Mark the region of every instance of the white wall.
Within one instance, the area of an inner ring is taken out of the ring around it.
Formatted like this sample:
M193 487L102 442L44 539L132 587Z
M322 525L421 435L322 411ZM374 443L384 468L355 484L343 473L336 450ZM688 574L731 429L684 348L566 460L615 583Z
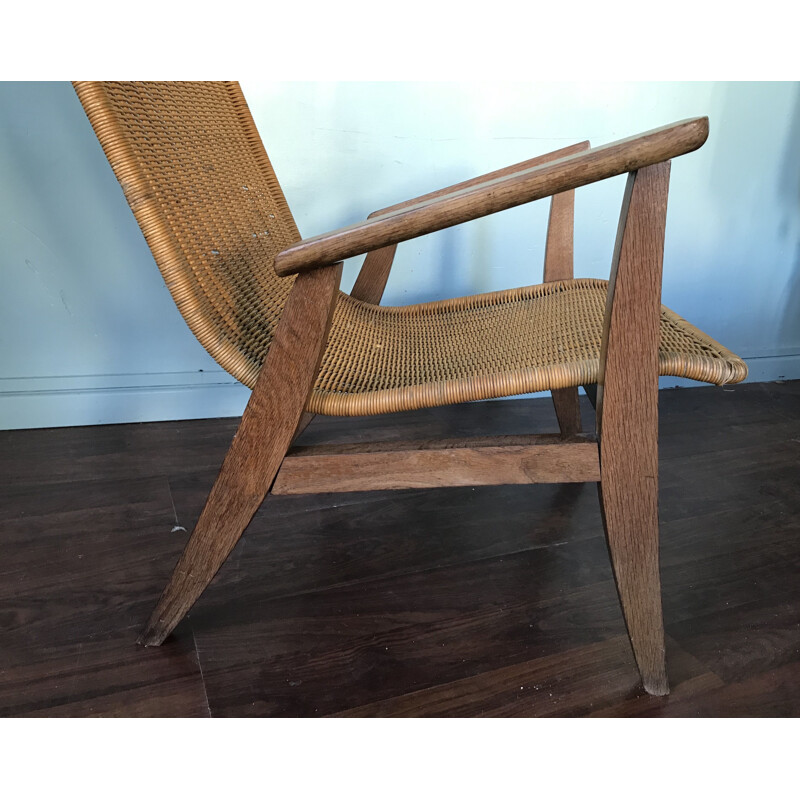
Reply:
M751 381L800 378L800 83L458 84L412 83L269 84L243 80L243 88L302 233L307 236L363 218L374 209L589 137L596 145L690 116L709 115L712 133L702 150L673 161L662 301L748 360ZM71 86L67 83L0 83L0 429L236 415L241 413L249 392L223 372L198 344L178 314ZM401 245L384 302L402 304L540 282L548 206L545 200ZM607 278L624 182L621 177L576 192L576 275ZM346 263L344 289L351 287L362 258ZM688 385L687 381L664 379L661 386Z

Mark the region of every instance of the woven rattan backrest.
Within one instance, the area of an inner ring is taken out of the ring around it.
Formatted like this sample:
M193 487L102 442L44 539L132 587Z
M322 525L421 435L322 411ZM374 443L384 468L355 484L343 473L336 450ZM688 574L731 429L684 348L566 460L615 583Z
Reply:
M74 87L120 183L177 306L198 339L223 368L248 385L253 385L293 280L278 278L273 271L273 256L301 238L237 82L76 82Z

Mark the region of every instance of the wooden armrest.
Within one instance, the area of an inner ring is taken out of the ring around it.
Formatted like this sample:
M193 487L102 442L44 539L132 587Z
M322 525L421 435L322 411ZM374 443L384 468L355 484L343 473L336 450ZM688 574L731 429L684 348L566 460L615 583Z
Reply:
M491 180L472 183L466 187L372 217L365 221L298 242L277 255L274 267L280 277L303 272L519 205L671 159L697 149L707 140L709 119L702 117L680 122Z
M450 186L382 209L374 212L369 215L368 219L396 212L414 205L425 202L493 180L515 174L531 168L569 156L579 152L585 152L589 146L588 142L582 142L561 148L555 151L532 158Z

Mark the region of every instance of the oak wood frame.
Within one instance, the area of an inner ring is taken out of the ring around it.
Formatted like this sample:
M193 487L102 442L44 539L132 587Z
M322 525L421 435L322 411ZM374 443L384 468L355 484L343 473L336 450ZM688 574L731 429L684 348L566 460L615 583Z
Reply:
M272 494L296 494L370 491L376 489L411 489L455 486L509 485L514 484L591 482L600 480L599 454L596 439L578 436L566 441L560 435L544 435L483 437L449 440L381 442L352 445L330 445L291 448L284 460L272 488Z
M386 252L372 259L359 289L363 299L379 300L391 265L394 243L440 223L418 224L435 213L436 204L468 201L484 214L505 174L525 188L513 197L539 197L544 187L556 193L551 209L544 279L566 279L572 272L573 187L629 170L611 272L600 359L596 437L578 434L577 389L554 395L561 435L481 438L455 441L380 443L290 449L293 440L312 417L304 411L324 351L341 275L341 263L327 264L332 253L350 253L353 245L322 237L289 249L299 257L283 261L298 273L265 362L233 442L192 535L139 642L160 645L196 601L222 565L268 492L277 494L540 482L598 482L604 526L623 612L644 687L651 694L668 693L658 564L657 459L658 346L661 279L670 157L699 147L707 136L707 119L682 123L626 141L623 148L585 150L586 142L572 147L579 151L550 163L542 156L537 166L500 171L488 181L477 179L413 202L413 225L404 225L400 236L395 228L367 229L371 245ZM605 150L600 169L591 154ZM391 212L375 219L392 220ZM358 233L359 248L367 240Z

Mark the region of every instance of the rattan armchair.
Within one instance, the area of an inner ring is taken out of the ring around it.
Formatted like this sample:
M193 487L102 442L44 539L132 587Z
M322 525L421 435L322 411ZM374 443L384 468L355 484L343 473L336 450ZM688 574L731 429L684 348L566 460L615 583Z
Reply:
M191 537L139 641L147 645L161 644L210 583L269 491L278 494L544 482L598 482L605 529L624 616L645 690L656 695L668 693L659 576L657 496L657 376L674 375L717 384L741 382L747 373L745 362L659 303L670 160L699 148L708 136L708 119L692 119L594 149L584 142L377 212L361 223L309 239L301 238L237 83L75 83L76 90L179 309L198 339L222 367L253 390L237 433ZM404 307L379 306L397 243L447 227L552 195L543 285ZM315 414L350 415L377 414L512 395L551 389L561 431L550 435L293 447L293 440ZM574 189L629 172L609 281L573 278L572 250ZM597 433L582 433L577 394L580 384L596 394ZM368 253L351 295L339 291L342 259Z

